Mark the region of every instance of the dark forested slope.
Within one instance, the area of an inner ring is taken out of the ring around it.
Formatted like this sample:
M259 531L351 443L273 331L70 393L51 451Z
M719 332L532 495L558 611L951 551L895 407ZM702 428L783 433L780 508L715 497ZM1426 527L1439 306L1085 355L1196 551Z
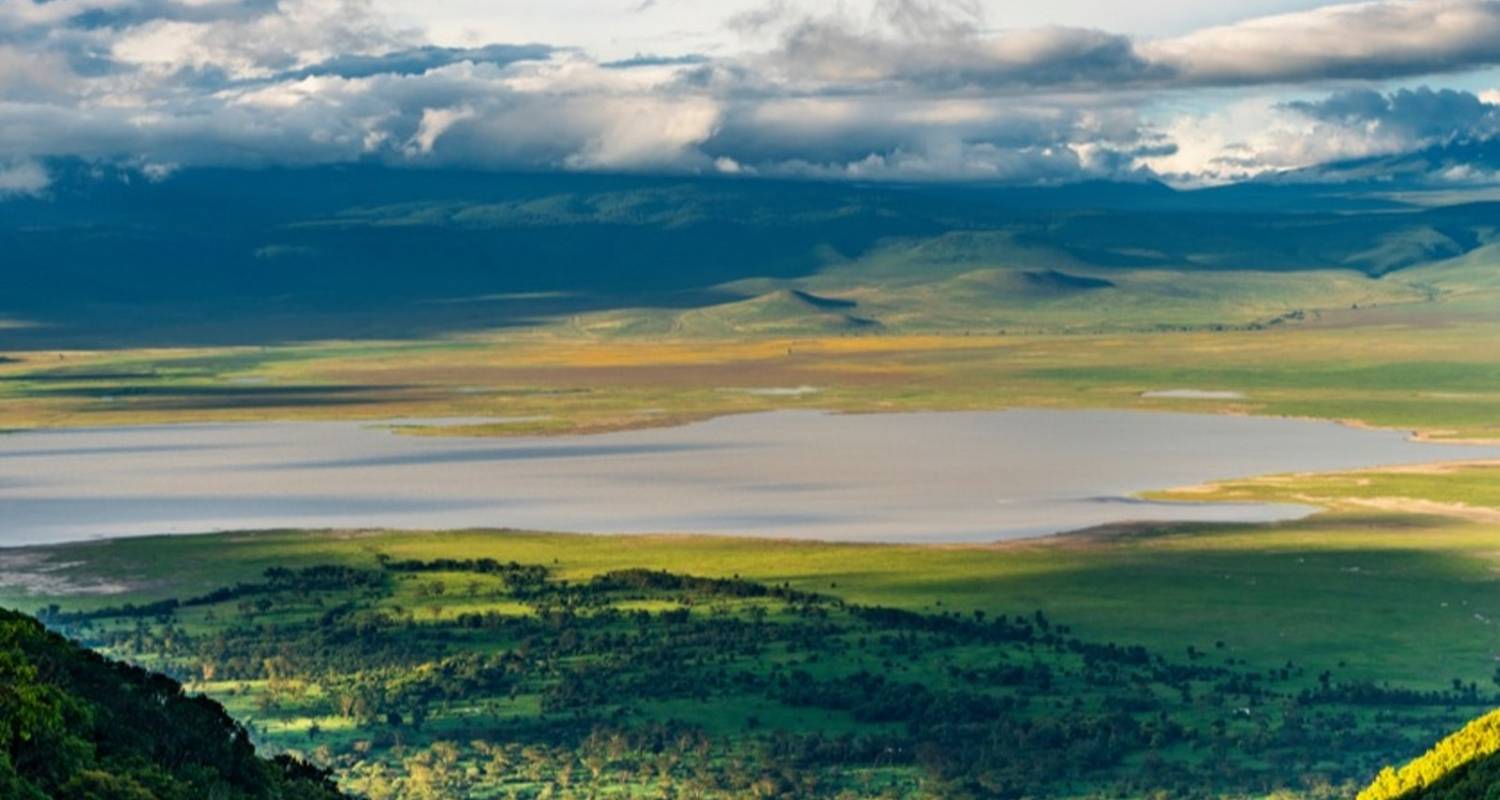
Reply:
M268 760L257 757L244 729L210 699L185 696L176 680L106 659L45 630L36 620L0 610L0 797L16 800L198 800L209 797L224 800L333 800L342 796L322 772L286 758Z

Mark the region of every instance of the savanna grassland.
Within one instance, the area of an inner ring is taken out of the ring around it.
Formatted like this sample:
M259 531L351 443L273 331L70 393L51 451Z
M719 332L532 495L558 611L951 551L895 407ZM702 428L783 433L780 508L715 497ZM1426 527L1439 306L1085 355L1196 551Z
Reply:
M1095 407L1263 414L1336 419L1417 431L1434 438L1495 439L1500 434L1500 354L1489 343L1500 339L1499 314L1456 315L1442 325L1429 325L1432 309L1421 306L1322 313L1319 319L1254 329L1161 331L1127 333L782 335L741 339L619 338L546 331L413 343L330 343L261 348L16 353L0 367L0 428L21 428L218 420L442 417L468 420L435 432L487 435L574 433L671 424L718 415L788 408L868 412L995 409L1010 407ZM1205 397L1172 396L1183 388L1211 393Z

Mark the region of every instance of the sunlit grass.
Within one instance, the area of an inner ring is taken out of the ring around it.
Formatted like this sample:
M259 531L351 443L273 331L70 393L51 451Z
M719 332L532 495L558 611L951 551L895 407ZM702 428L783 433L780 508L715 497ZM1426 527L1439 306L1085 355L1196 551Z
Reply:
M1061 539L992 547L942 547L855 545L681 536L586 536L503 531L381 532L347 535L299 531L114 540L43 550L64 566L56 574L82 582L101 574L133 584L132 601L185 596L258 576L266 567L337 563L370 566L381 553L397 559L486 558L549 565L561 578L576 580L630 566L707 576L744 578L841 596L855 602L937 611L1028 613L1039 608L1090 636L1171 651L1223 641L1240 655L1265 663L1347 664L1347 674L1439 686L1455 677L1488 681L1500 646L1500 593L1496 591L1500 526L1432 516L1338 512L1299 522L1267 526L1187 526L1099 541ZM400 587L399 604L419 620L483 609L522 614L520 608L498 608L471 579L423 578ZM119 604L121 596L55 598L74 608ZM50 598L10 594L0 601L30 611ZM427 588L443 582L441 596Z
M1500 324L1460 318L1435 325L1401 318L1379 325L1302 325L1263 330L1010 336L889 335L711 340L585 338L535 332L413 343L332 343L271 348L14 354L0 366L0 428L274 419L508 418L504 421L409 433L511 436L583 433L678 424L720 415L792 408L856 412L995 409L1011 407L1116 408L1279 415L1344 420L1422 432L1435 438L1500 438L1500 354L1487 344L1500 338ZM1217 398L1153 397L1148 393L1184 389L1239 394Z

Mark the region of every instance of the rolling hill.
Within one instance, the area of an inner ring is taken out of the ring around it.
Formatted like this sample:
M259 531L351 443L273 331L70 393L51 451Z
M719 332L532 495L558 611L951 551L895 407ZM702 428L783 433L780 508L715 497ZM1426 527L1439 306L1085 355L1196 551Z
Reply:
M671 335L691 337L719 338L733 336L833 335L875 332L885 327L881 322L862 315L859 301L820 295L799 288L775 288L765 292L672 314L662 314L659 310L643 309L589 315L574 321L575 328L597 335Z

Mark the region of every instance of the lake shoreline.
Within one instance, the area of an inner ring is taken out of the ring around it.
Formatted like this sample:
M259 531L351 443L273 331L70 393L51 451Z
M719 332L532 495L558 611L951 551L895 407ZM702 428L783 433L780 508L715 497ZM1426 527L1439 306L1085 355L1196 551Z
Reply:
M1265 522L1299 519L1317 511L1309 504L1161 502L1151 495L1178 487L1282 473L1421 465L1500 457L1500 452L1457 445L1450 452L1388 432L1364 431L1332 423L1170 412L1046 410L915 412L888 415L785 411L721 417L694 425L593 436L459 439L396 435L391 426L414 424L411 419L354 422L210 423L36 432L7 438L0 448L0 508L10 507L14 531L30 532L16 544L88 540L102 533L125 536L273 528L508 529L588 531L609 535L668 533L742 536L746 538L988 546L1126 524Z

